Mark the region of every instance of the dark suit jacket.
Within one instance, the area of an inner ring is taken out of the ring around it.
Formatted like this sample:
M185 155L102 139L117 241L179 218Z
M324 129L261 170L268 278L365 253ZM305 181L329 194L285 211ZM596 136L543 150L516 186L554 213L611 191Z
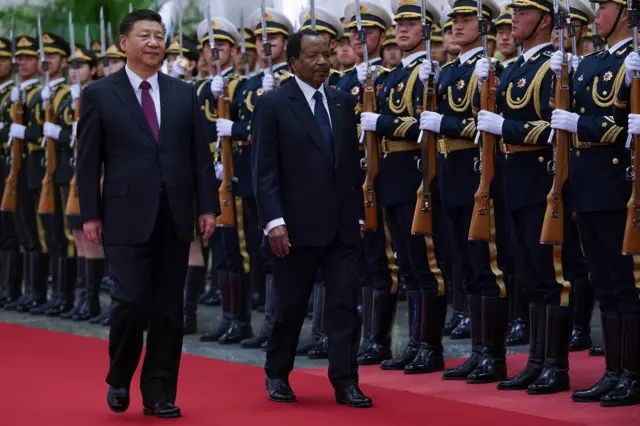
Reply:
M282 217L285 221L292 247L315 247L328 245L338 237L346 244L357 244L360 239L359 220L364 218L363 194L359 176L360 172L356 117L353 113L356 101L348 94L324 86L332 124L335 155L331 155L322 139L320 128L297 82L293 79L290 83L258 98L256 105L252 130L253 179L258 209L260 227L264 228L269 221Z
M102 219L104 226L104 240L106 244L138 244L147 241L151 235L156 220L161 192L165 190L172 214L176 232L183 241L193 240L195 219L194 204L198 214L209 213L219 214L220 210L214 171L203 129L203 124L195 87L160 73L158 77L161 103L161 129L158 143L154 138L124 68L119 71L86 87L82 93L80 118L78 126L78 152L77 175L82 220ZM100 189L101 167L104 163L104 185L102 195Z

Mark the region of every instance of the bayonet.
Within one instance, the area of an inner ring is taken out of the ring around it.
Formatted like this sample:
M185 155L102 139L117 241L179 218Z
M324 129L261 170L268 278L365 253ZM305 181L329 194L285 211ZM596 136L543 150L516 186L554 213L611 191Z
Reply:
M49 83L49 65L45 58L45 54L44 50L42 29L41 20L41 16L38 12L37 19L37 27L39 43L39 54L40 60L44 74L44 87L48 87Z
M311 26L311 30L315 32L316 30L316 24L315 5L315 0L310 0L310 10Z
M114 44L113 39L112 25L111 21L108 21L107 24L107 33L109 47L110 46Z
M248 55L246 51L246 46L244 22L244 17L243 10L241 10L240 15L240 19L241 41L241 53L245 71L245 77L249 77L250 70L249 67Z
M80 87L81 82L80 77L80 72L77 61L75 38L73 21L72 12L70 11L68 16L69 26L69 34L70 48L72 56L71 57L71 61L75 68L75 78L76 82Z
M109 63L108 56L107 58L105 44L106 44L105 33L105 24L103 6L100 9L100 49L102 57L103 64L105 76L107 76L110 74Z
M132 13L133 9L132 3L129 3L129 13Z
M212 53L212 57L215 62L216 66L217 75L222 77L221 70L221 66L219 56L219 50L215 47L214 34L212 22L210 4L207 4L207 19L208 29L209 43Z
M89 25L87 23L85 26L85 41L86 47L88 50L92 50L90 35L89 29Z
M262 34L263 46L268 63L268 68L271 75L273 75L271 44L268 41L267 27L266 20L266 11L265 0L261 0L261 20Z
M14 81L14 87L18 88L19 98L17 103L19 106L22 102L22 91L20 85L19 72L19 68L16 57L16 45L14 23L14 16L11 19L10 35L11 47L12 69ZM9 137L8 142L8 146L11 146L12 139L13 138Z
M571 0L566 0L566 4L568 9L569 9L569 13L566 20L567 24L567 36L571 39L572 47L572 52L573 56L579 58L575 29L571 15ZM561 41L564 42L564 40Z
M179 6L178 13L178 17L179 23L178 21L179 29L179 57L183 57L183 29L182 25L183 17L183 12L182 7Z

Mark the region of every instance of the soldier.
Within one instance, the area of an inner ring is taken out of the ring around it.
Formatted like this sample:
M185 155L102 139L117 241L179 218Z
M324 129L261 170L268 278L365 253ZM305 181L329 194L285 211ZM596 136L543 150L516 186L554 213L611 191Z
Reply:
M100 40L92 40L91 43L91 49L95 55L98 60L97 75L96 79L104 78L105 74L105 71L103 59L102 49L102 45Z
M198 47L199 56L197 65L198 75L196 80L201 81L207 79L210 75L211 70L208 63L207 58L206 58L202 49L202 45L199 44Z
M471 327L472 355L467 361L457 368L447 371L442 378L446 380L467 380L469 384L495 382L506 378L506 355L505 342L508 318L508 302L503 272L499 269L496 257L490 254L497 251L495 243L483 241L469 241L469 230L474 209L474 195L480 183L480 175L474 170L479 154L475 143L476 129L472 108L478 84L473 71L477 62L483 55L483 40L477 31L479 26L477 3L473 0L454 0L452 4L451 16L455 42L460 48L460 54L456 60L444 66L434 82L437 86L437 112L427 110L421 114L420 128L439 135L437 160L438 168L438 179L444 212L444 220L453 249L455 287L464 289L466 295ZM493 0L482 0L482 13L488 23L499 14L499 8ZM432 63L426 62L421 66L420 79L426 83L434 68Z
M512 13L510 7L506 6L501 11L500 15L494 22L496 28L497 50L502 55L502 65L506 67L517 60L518 53L516 40L512 36Z
M349 24L344 17L341 20L343 28L343 37L339 39L336 48L336 54L335 61L333 68L344 72L350 69L355 65L356 57L350 44L350 39L348 35L349 30L345 27Z
M394 359L382 362L381 369L398 370L403 369L406 374L417 374L441 371L444 367L442 336L446 312L445 286L442 274L437 265L432 237L412 235L411 230L416 202L416 194L421 181L421 174L417 166L421 154L418 139L420 131L416 115L422 104L423 84L418 78L421 63L425 57L426 44L422 38L421 13L421 2L413 0L394 1L392 9L395 13L397 41L405 56L400 64L379 85L376 81L378 113L361 113L362 131L375 131L382 139L380 144L381 158L376 184L378 201L383 208L395 251L400 272L406 274L408 299L417 306L411 310L417 314L410 317L410 341L405 350ZM426 4L426 19L431 23L440 21L439 9L431 4ZM436 194L434 195L434 210L440 209Z
M202 335L199 339L204 342L216 341L222 344L238 343L242 340L253 335L251 327L251 300L250 283L248 279L249 270L249 256L247 252L246 233L242 202L235 185L233 191L235 206L235 227L220 227L213 237L211 247L221 293L223 312L223 318L216 330ZM230 100L237 94L242 91L243 77L233 68L233 55L240 40L240 36L235 26L225 18L213 17L209 23L206 18L198 27L198 36L212 73L213 78L204 80L199 83L197 91L206 121L206 133L216 165L216 174L220 180L222 176L221 153L216 141L223 136L230 136L220 132L217 99L224 95L225 79ZM195 308L199 296L204 286L204 259L202 255L200 239L196 238L192 244L191 255L198 255L198 275L188 272L185 293L185 322L195 322ZM209 26L212 26L215 46L218 50L221 76L217 74L217 65L213 59L209 35Z
M588 55L597 51L594 37L593 32L591 28L588 28L586 35L584 37L583 47L582 52L584 56Z
M5 38L0 38L0 179L0 194L4 194L5 186L5 179L10 172L11 150L8 144L10 127L13 121L11 95L14 85L11 50L13 41ZM15 227L11 213L2 211L0 215L0 266L2 273L0 280L0 307L14 302L21 296L21 281L19 271L19 257L18 242L15 232Z
M236 71L248 79L260 72L260 68L256 66L257 64L256 36L250 28L244 28L242 29L238 28L238 32L244 31L244 43L249 73L249 75L245 75L245 66L244 59L239 49L237 49L234 58L234 64Z
M605 349L605 373L598 383L588 389L573 392L572 399L579 402L599 402L603 406L620 406L640 403L640 392L637 385L640 377L640 352L639 348L640 306L635 286L633 257L622 255L626 218L626 207L631 195L631 184L627 178L627 168L631 165L629 153L625 148L628 105L631 81L640 69L640 56L633 52L632 32L637 29L628 27L626 0L600 1L595 21L599 32L608 43L608 49L583 57L573 76L572 111L554 110L551 124L553 128L575 134L569 159L570 187L573 209L577 214L580 235L591 274L591 279L600 307ZM550 66L557 74L562 69L562 55L554 54ZM569 54L568 65L573 68L574 59Z
M387 29L385 40L382 47L381 51L381 55L383 59L383 66L388 69L392 69L399 65L401 61L402 57L402 50L398 47L396 39L395 27L391 27Z
M455 42L453 38L453 23L452 19L448 17L448 11L445 15L443 12L443 19L442 23L443 33L443 41L445 52L445 59L446 63L450 62L459 55L460 51L460 47Z
M315 7L316 27L316 31L326 40L331 50L335 49L338 43L338 39L343 38L344 34L344 29L342 23L329 11L320 7ZM302 24L300 30L311 30L311 13L309 8L303 8L299 15L299 19ZM327 81L330 87L334 88L342 76L342 72L337 69L332 68Z
M431 54L432 58L442 66L446 63L446 51L444 47L444 35L443 30L440 23L435 23L432 27L431 46Z
M15 302L5 305L5 310L16 310L20 312L27 312L47 302L47 264L44 257L47 247L46 242L41 237L39 219L37 215L37 207L43 171L42 128L44 117L40 93L42 88L38 74L38 40L29 36L19 36L16 40L16 55L19 68L20 87L12 90L11 100L13 104L21 99L24 104L23 124L10 124L9 138L23 140L23 160L18 179L17 209L14 213L14 221L19 241L23 251L23 274L26 290L22 297Z
M496 112L481 110L478 116L478 130L501 136L500 148L505 159L500 165L503 176L506 206L518 274L532 301L530 308L530 348L528 361L524 370L514 378L500 382L497 388L503 390L527 390L530 395L555 393L569 389L568 354L572 320L572 310L570 296L571 285L554 262L554 246L539 243L546 207L546 198L552 185L552 176L546 167L553 157L553 151L547 143L550 133L549 87L552 81L552 74L549 69L549 59L554 51L550 42L553 25L553 3L547 0L515 0L511 5L514 11L512 35L523 42L523 55L511 66L507 67L500 77L497 89ZM475 72L479 81L486 81L489 67L488 59L480 59L476 65ZM567 13L566 5L560 7Z
M357 260L357 275L362 287L362 308L363 340L358 360L359 365L376 365L392 357L390 332L394 321L397 304L398 276L390 240L384 223L382 209L378 209L378 230L364 233L364 239L360 247ZM360 1L360 10L362 25L366 36L369 64L372 68L372 73L378 75L378 84L382 84L389 71L381 66L382 62L380 53L386 34L386 29L391 26L392 18L384 8L371 1ZM367 64L363 63L364 57L364 48L360 41L356 21L355 2L349 2L345 8L344 14L349 21L347 28L350 35L350 44L358 58L356 67L346 72L335 88L349 93L357 99L359 106L363 101L363 87L358 76L359 72L367 73ZM361 162L366 158L364 145L361 145ZM359 116L361 106L354 113ZM363 169L362 184L366 174Z
M45 56L45 60L49 65L49 84L43 88L41 95L43 102L43 111L51 107L51 119L47 121L46 114L42 132L44 141L41 145L42 170L36 174L48 178L48 161L55 161L53 178L55 191L50 206L44 210L39 208L39 217L43 225L50 261L52 266L53 288L52 297L47 304L30 310L33 315L44 314L56 316L73 308L73 290L75 282L76 261L74 244L72 234L65 223L64 212L69 193L69 182L73 175L73 169L69 162L74 156L70 143L74 120L73 105L73 95L71 89L66 83L65 72L67 71L70 52L69 44L60 35L45 32L42 36ZM51 141L55 147L55 159L47 157L44 153ZM97 278L98 291L104 268L102 262L102 270L91 270ZM98 304L92 314L97 316L100 312ZM79 88L76 88L75 98L79 98ZM40 199L40 207L45 203ZM40 197L45 195L43 190Z
M182 52L183 58L180 58L180 44L179 40L174 41L165 52L167 64L167 68L171 77L182 79L186 81L195 82L197 62L199 57L198 44L196 40L183 35Z
M232 120L218 120L217 130L222 135L231 136L233 141L238 141L234 157L235 175L237 179L234 194L242 198L242 205L246 230L247 247L250 251L251 271L254 282L253 289L265 285L265 320L261 329L257 334L242 341L241 346L245 348L259 348L265 345L274 321L276 297L271 257L260 249L262 237L257 217L257 208L253 190L251 146L251 123L257 98L277 86L284 84L293 77L286 61L286 49L288 37L293 33L293 25L285 15L272 8L266 8L264 20L267 40L271 47L271 69L269 69L265 45L263 40L262 13L260 9L255 10L250 17L250 27L254 29L258 59L263 70L249 79L235 97L232 107Z

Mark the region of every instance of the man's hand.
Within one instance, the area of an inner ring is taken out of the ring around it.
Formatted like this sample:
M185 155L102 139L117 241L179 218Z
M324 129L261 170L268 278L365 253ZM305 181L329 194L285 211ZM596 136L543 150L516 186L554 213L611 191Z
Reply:
M102 223L100 219L96 219L83 223L83 229L89 241L96 245L101 245L102 243L103 227Z
M206 243L215 231L216 223L216 219L214 213L208 213L202 214L199 218L199 225L203 243Z
M289 239L287 230L285 225L280 225L270 230L268 234L270 246L273 253L278 257L283 257L289 254L289 250L291 246Z

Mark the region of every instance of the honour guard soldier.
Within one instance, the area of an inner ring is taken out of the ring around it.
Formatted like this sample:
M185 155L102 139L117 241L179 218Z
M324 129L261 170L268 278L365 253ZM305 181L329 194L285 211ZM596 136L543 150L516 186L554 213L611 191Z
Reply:
M197 62L199 57L198 42L190 37L183 36L182 47L182 52L183 58L179 57L181 51L179 39L173 42L166 51L167 68L171 77L182 79L186 81L194 82L194 79L197 73L196 70Z
M375 131L381 139L380 146L381 158L375 183L377 200L383 208L386 222L390 232L400 272L406 274L408 298L417 306L411 310L417 314L410 316L410 341L405 350L394 359L385 361L381 365L382 369L396 370L403 369L407 375L441 371L444 367L442 336L446 312L446 304L444 280L436 262L433 238L415 235L411 233L417 191L421 181L421 172L417 169L420 156L418 109L422 106L423 85L418 77L420 66L426 55L426 44L423 39L420 0L400 0L393 3L392 9L395 13L397 42L404 54L401 64L384 77L384 82L375 85L377 93L377 113L365 112L361 114L361 131ZM439 8L428 2L425 12L428 24L440 21ZM437 204L433 210L441 208Z
M215 331L203 334L199 339L204 342L216 341L225 344L238 343L242 340L253 335L251 327L251 296L249 279L249 257L247 252L245 223L241 200L234 184L232 200L235 204L234 213L235 226L221 227L213 236L211 246L215 268L218 272L218 283L220 287L223 311L223 319ZM204 80L199 84L197 92L201 101L206 123L206 132L216 164L216 174L220 180L223 172L222 163L222 147L217 146L219 138L227 135L219 131L220 112L217 106L218 100L228 90L229 101L242 91L245 80L233 67L233 55L241 38L235 26L227 19L220 17L212 17L210 22L206 18L198 27L198 37L211 70L213 78ZM201 275L189 274L185 292L185 303L194 307L201 291L204 278L204 268ZM213 47L218 50L218 56L220 73L218 76L218 65L213 55L212 44L209 38L210 30L213 35ZM185 315L193 315L189 318L184 318L186 322L194 322L195 309L185 309ZM200 247L200 240L196 239L192 245L191 254L202 253L201 248L198 252L193 245ZM204 267L204 259L200 258L197 263Z
M502 56L503 60L501 62L504 67L516 61L518 56L517 44L516 40L512 37L512 13L510 7L506 6L501 10L501 14L494 22L496 28L497 50Z
M275 310L276 297L271 259L271 255L260 248L263 236L259 228L252 178L251 133L253 112L258 97L280 85L285 84L293 77L286 61L286 52L287 40L293 32L293 25L283 13L271 8L266 8L264 18L261 9L254 10L250 18L250 26L254 31L256 39L257 57L263 70L249 79L235 98L232 107L232 120L218 120L218 131L231 136L233 141L238 141L238 146L234 154L235 174L237 178L235 195L242 197L245 222L248 230L247 237L247 247L250 251L251 269L254 288L265 285L265 319L262 327L256 335L242 341L241 346L245 348L255 348L264 347L273 325ZM269 66L269 49L271 54L271 70ZM265 38L271 49L265 46ZM267 31L265 36L263 27Z
M106 54L109 60L109 69L110 73L114 73L118 71L126 65L126 54L122 50L118 42L109 47L106 52Z
M523 42L523 55L501 74L497 88L496 112L481 110L478 115L478 130L501 136L500 149L504 159L500 165L503 176L506 206L508 214L518 277L531 297L530 314L530 350L526 368L514 378L500 382L497 389L506 390L526 390L532 395L555 393L569 389L568 354L572 320L572 308L570 304L570 285L554 262L554 247L548 244L540 244L542 227L546 209L546 198L552 186L553 178L546 165L553 159L553 148L549 145L551 109L549 104L552 73L549 69L549 59L554 52L550 40L553 27L554 8L551 0L515 0L510 6L515 9L512 35ZM479 59L474 72L479 81L486 82L489 68L489 59ZM560 7L566 14L567 6L560 2Z
M91 49L95 55L98 60L97 75L97 79L103 78L105 76L105 72L103 58L102 49L102 45L100 40L92 40L91 43Z
M551 122L553 128L574 134L570 158L569 180L573 209L577 214L579 231L591 275L591 279L600 308L605 350L605 372L601 380L589 389L574 392L572 400L582 402L599 402L603 406L620 406L640 403L638 384L640 380L640 305L635 286L633 256L625 255L626 225L627 218L626 207L632 195L632 185L628 179L627 170L631 164L629 152L624 148L627 141L627 119L631 84L640 69L640 57L633 51L632 34L637 28L629 28L627 1L623 0L600 1L595 20L599 33L609 44L605 50L583 57L574 73L572 111L555 110ZM562 66L562 60L556 53L552 60L552 69L557 72ZM573 58L568 57L568 65L573 68Z
M249 28L238 28L238 32L244 32L244 47L246 55L248 75L245 75L245 59L238 48L236 50L236 54L234 57L235 70L248 79L259 73L260 69L256 66L257 62L256 37L253 31Z
M383 59L383 66L388 69L392 69L399 65L401 61L402 57L402 50L398 47L396 39L395 27L389 27L387 30L386 35L381 51L381 56Z
M342 38L344 34L344 29L342 23L329 11L320 7L315 7L316 30L327 42L331 50L335 49L338 43L338 39ZM299 19L302 24L300 30L312 30L311 13L310 8L303 8L299 15ZM336 69L332 68L327 81L330 87L335 88L337 83L342 76L342 72Z
M432 27L431 46L431 54L432 58L442 66L446 63L446 52L444 48L444 35L442 27L439 23L435 23Z
M73 290L75 283L76 267L75 248L72 235L65 222L64 211L69 193L69 182L74 174L69 162L74 156L70 143L74 120L72 89L66 84L65 73L68 67L68 59L70 55L70 47L67 41L57 34L44 32L42 36L45 60L48 64L49 84L43 87L41 94L45 120L43 127L43 143L41 143L42 169L39 174L43 177L38 210L44 230L52 270L53 284L52 298L47 304L31 310L32 314L60 315L64 311L69 311L73 306ZM98 287L104 271L99 271ZM50 120L46 111L51 108ZM100 313L99 309L92 314L96 315Z
M596 45L593 32L591 28L588 28L587 32L584 37L583 47L582 52L585 56L592 53L596 52L598 49L596 49Z
M460 52L460 48L455 42L453 38L453 23L452 19L448 17L449 10L445 8L443 11L442 23L443 35L443 41L445 52L445 63L450 62L457 58Z
M461 50L457 59L444 66L434 81L437 86L437 112L427 110L421 114L420 128L438 135L438 154L437 158L438 178L446 226L451 244L455 271L456 288L463 288L466 296L470 319L472 346L472 356L464 364L443 374L445 380L465 380L469 383L488 383L506 379L506 353L505 344L508 316L508 304L503 272L499 269L496 256L490 256L497 251L494 242L480 241L469 241L469 230L474 210L474 196L480 183L480 177L475 168L479 153L475 143L476 129L472 108L478 85L474 70L477 61L483 57L483 36L478 32L479 24L486 25L499 14L499 9L494 0L482 0L483 22L478 20L478 3L474 0L451 0L451 15L453 22L454 40ZM433 71L433 64L427 61L421 66L420 79L426 83Z
M18 176L17 191L17 206L14 212L14 221L19 241L23 251L23 275L25 283L25 294L18 300L5 306L5 310L16 310L20 312L27 312L46 303L47 285L47 264L44 257L47 247L41 234L37 208L43 171L42 129L44 118L40 93L42 89L38 73L38 42L34 37L20 36L16 38L16 56L19 67L20 88L13 88L11 97L12 103L23 102L24 109L23 124L14 123L10 125L9 138L23 141L23 156Z
M0 37L0 197L5 189L5 181L11 169L11 150L9 144L9 131L13 120L12 111L11 93L15 86L14 79L19 77L12 74L12 46L16 41ZM21 296L21 279L19 271L19 248L12 213L4 211L0 211L0 268L1 272L0 285L0 307L14 302Z
M359 250L356 269L358 278L362 286L362 307L363 341L358 359L359 365L374 365L391 358L391 330L394 321L397 303L398 278L390 238L384 222L382 209L378 209L378 225L376 230L364 233L364 238ZM362 27L366 36L366 45L369 63L364 63L364 47L360 41L356 18L356 3L352 1L345 8L345 17L350 21L347 26L350 36L350 43L358 59L357 66L346 72L337 84L336 89L349 93L359 101L355 114L359 115L363 99L364 87L360 80L366 81L368 68L371 67L372 73L378 75L378 84L382 84L389 71L382 67L380 53L386 34L386 29L391 27L392 18L385 8L374 2L362 0L360 4L360 12ZM365 146L361 144L361 162L366 160ZM363 169L362 184L366 174Z

